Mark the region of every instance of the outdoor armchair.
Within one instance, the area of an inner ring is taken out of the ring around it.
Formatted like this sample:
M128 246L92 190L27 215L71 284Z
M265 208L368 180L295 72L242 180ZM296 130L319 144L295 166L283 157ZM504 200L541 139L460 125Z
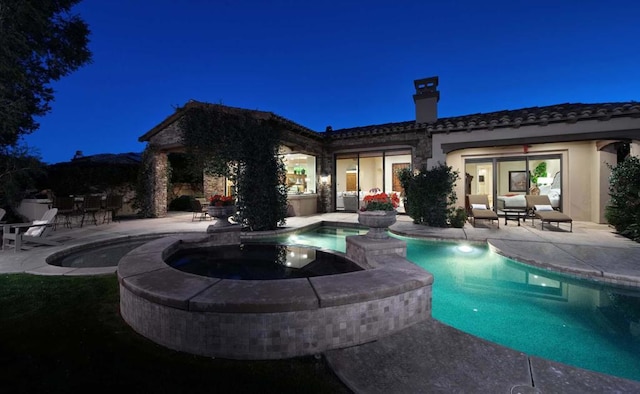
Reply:
M192 221L199 220L204 220L211 219L211 218L208 214L207 206L203 206L200 201L194 198L193 197L190 201L191 207L192 213L193 211Z
M53 200L53 208L58 208L58 215L54 224L54 230L57 226L59 217L63 217L64 219L63 225L68 228L72 228L71 218L76 212L76 205L73 197L55 197Z
M116 194L111 194L106 196L105 205L105 210L103 218L103 223L107 222L108 223L112 221L117 221L117 211L121 209L123 205L123 196Z
M85 221L85 217L89 215L91 216L91 220L96 226L98 223L96 216L102 208L102 196L98 195L85 195L82 204L82 216L80 228L81 226L82 228Z

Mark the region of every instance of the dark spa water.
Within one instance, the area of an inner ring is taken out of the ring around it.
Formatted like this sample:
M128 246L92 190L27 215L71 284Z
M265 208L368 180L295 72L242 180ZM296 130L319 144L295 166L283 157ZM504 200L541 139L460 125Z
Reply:
M171 256L166 262L171 266L182 271L203 276L227 279L254 280L264 280L311 277L337 274L362 270L356 264L339 255L307 247L272 244L244 244L240 245L230 245L182 250Z

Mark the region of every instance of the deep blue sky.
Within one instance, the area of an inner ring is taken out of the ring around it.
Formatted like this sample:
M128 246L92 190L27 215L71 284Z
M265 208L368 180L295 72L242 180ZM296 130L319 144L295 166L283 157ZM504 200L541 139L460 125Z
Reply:
M78 149L86 155L144 150L137 139L190 99L273 112L319 132L329 124L335 129L415 119L413 99L413 80L436 75L440 77L439 116L443 117L571 102L601 102L640 100L640 50L638 46L640 2L588 0L434 1L343 1L154 0L86 0L73 9L90 25L93 62L53 85L56 93L52 111L40 120L41 128L25 139L29 145L37 149L45 162L52 163L70 160Z

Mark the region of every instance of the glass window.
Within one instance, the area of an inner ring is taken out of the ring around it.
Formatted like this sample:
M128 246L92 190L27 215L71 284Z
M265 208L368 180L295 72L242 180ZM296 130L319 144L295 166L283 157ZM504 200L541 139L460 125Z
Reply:
M540 157L538 158L533 158L529 160L529 168L531 172L532 194L547 195L553 207L561 208L561 160L557 157Z
M357 196L355 204L352 203L353 197L358 195L358 158L357 154L351 154L347 155L340 155L336 160L336 183L336 210L353 210L357 209ZM347 206L345 207L344 197L349 196L347 199Z
M387 193L395 192L401 194L404 192L400 184L397 174L399 170L406 168L411 168L411 151L398 151L394 152L385 152L385 163L384 167L385 171L384 190Z
M383 179L384 179L383 172L383 156L382 152L364 152L360 154L359 163L359 191L366 193L373 190L378 190L382 191L384 186Z
M561 208L561 157L557 155L546 155L544 156L531 156L479 159L469 159L465 161L465 194L484 194L488 195L490 203L494 207L494 199L497 199L495 206L498 210L509 208L521 209L526 206L524 195L529 194L548 195L552 206Z
M336 210L354 211L361 205L365 195L377 191L389 193L395 192L401 195L403 191L397 176L397 171L402 168L411 168L411 149L402 149L401 150L379 151L370 151L354 153L344 153L336 155L336 190ZM356 204L351 204L355 197Z
M498 161L497 168L497 195L514 195L519 194L524 195L529 194L529 178L527 170L527 164L526 159L518 158L513 159L502 159Z
M488 195L490 206L493 206L493 187L494 183L493 164L493 160L489 161L467 161L465 165L465 195L473 194Z
M291 194L307 194L316 192L316 160L315 156L295 153L284 154L283 160L287 173L287 182L288 192Z

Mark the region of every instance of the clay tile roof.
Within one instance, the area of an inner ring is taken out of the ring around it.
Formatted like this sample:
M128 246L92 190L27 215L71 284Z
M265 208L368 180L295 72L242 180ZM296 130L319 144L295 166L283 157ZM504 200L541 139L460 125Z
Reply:
M540 125L544 126L550 123L573 123L588 120L606 120L616 117L640 117L640 102L625 102L597 103L590 104L576 103L569 103L540 107L532 107L514 110L505 110L487 113L482 113L453 117L441 118L432 124L417 124L413 121L409 121L340 129L325 132L328 138L342 138L360 135L365 132L369 135L380 134L389 132L396 133L417 129L424 129L432 133L467 131L471 131L475 129L490 129L505 127L510 127L514 128L532 125Z
M294 131L313 138L339 139L357 136L372 136L380 134L394 134L414 130L425 130L429 133L446 133L464 131L468 132L479 129L492 130L496 128L515 128L533 125L545 126L551 123L574 123L587 120L607 120L617 117L640 117L640 101L584 104L580 103L568 103L539 107L532 107L514 110L506 110L442 118L431 124L418 124L414 120L332 130L328 128L325 132L317 132L276 114L272 112L253 110L195 101L191 100L182 108L178 110L152 129L139 138L139 141L147 141L154 135L179 119L183 110L201 106L216 107L223 111L231 112L248 111L260 118L275 120Z

